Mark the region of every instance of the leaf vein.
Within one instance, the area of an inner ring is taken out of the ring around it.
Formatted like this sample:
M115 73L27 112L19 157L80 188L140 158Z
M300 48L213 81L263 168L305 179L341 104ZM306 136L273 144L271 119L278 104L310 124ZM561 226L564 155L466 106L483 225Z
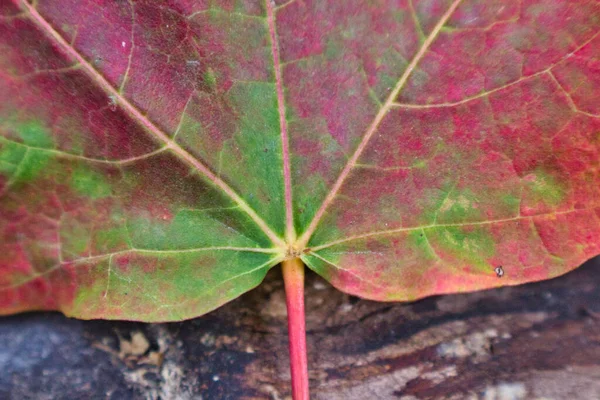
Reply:
M477 226L482 226L500 223L513 222L523 220L532 220L535 218L545 218L560 215L562 215L599 209L600 207L592 207L588 208L585 208L562 211L549 212L526 216L518 216L510 218L460 223L434 224L400 228L394 229L370 232L333 241L317 246L310 248L310 254L314 254L314 252L340 244L356 240L377 236L392 235L397 233L410 232L423 229L428 229Z
M283 84L282 70L280 63L280 52L277 35L275 17L274 4L273 0L266 0L267 18L271 44L271 51L275 76L281 140L283 169L285 206L286 226L286 239L289 243L293 243L297 237L294 229L293 214L291 171L289 142L287 126L285 100Z
M72 260L60 262L40 273L33 274L27 278L19 282L8 285L0 286L0 292L18 288L27 284L39 278L49 275L54 272L67 265L72 265L83 264L96 261L100 261L106 259L112 260L115 255L123 255L131 253L169 254L190 253L208 251L232 251L264 253L269 254L275 254L279 256L273 259L282 259L281 250L274 248L270 249L258 248L247 248L229 247L225 246L223 247L217 247L171 250L158 250L134 248L126 250L93 256L84 257Z

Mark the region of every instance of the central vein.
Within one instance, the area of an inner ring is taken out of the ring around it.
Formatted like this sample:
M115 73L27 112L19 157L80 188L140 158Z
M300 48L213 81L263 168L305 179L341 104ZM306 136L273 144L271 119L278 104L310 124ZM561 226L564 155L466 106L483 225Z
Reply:
M285 237L288 244L294 243L296 239L296 233L294 228L292 195L291 172L290 162L289 141L287 127L283 82L280 63L280 55L276 31L275 20L274 0L266 0L267 18L271 42L271 48L276 85L282 149L285 205L286 228Z

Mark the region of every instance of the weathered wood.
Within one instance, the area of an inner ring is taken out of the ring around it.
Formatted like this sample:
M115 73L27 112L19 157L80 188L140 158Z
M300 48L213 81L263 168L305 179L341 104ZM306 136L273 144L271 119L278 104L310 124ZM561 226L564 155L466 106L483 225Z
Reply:
M470 294L433 297L411 304L378 303L352 298L336 291L312 273L307 276L307 322L311 386L313 399L492 399L600 399L600 263L598 259L563 277L549 281ZM27 314L0 319L0 399L285 399L289 394L289 382L284 294L280 273L274 270L261 287L205 317L180 323L152 324L125 322L71 320L57 314Z

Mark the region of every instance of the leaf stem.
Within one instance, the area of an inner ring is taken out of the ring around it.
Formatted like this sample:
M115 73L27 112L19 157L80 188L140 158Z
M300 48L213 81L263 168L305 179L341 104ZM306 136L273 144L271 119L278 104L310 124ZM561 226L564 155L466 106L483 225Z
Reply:
M288 328L290 361L292 384L292 390L293 400L309 400L309 393L305 321L304 300L304 266L300 258L286 259L282 263L282 267L285 286L288 318Z

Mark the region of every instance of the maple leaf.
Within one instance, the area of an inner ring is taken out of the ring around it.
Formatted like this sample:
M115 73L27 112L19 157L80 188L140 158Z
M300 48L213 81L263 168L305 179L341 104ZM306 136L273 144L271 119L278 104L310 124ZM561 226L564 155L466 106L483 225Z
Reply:
M288 300L295 398L308 398L302 285L305 264L343 291L373 300L412 300L434 294L468 291L545 279L565 273L600 252L599 161L600 133L600 4L590 0L485 1L481 0L329 1L168 1L97 2L90 0L3 0L0 4L0 312L5 314L28 310L59 310L73 317L165 321L201 316L258 285L271 267L282 263Z

